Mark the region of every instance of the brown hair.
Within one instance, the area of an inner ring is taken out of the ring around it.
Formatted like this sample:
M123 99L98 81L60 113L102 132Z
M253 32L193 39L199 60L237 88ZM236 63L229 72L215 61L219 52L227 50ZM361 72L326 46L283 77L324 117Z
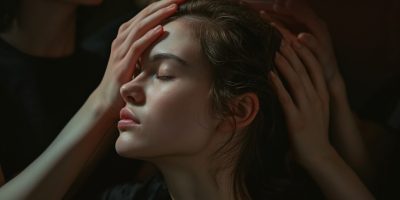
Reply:
M235 197L257 199L276 196L277 188L275 183L284 167L284 160L287 150L287 141L280 106L271 88L267 76L268 72L273 69L275 53L279 47L281 38L278 32L254 11L234 1L224 0L187 0L180 8L179 12L167 21L171 21L183 17L190 19L194 36L200 41L203 53L212 67L213 80L212 95L212 109L222 117L232 116L234 111L229 107L229 100L238 95L248 92L253 92L259 97L260 109L252 123L248 128L244 137L235 148L240 148L239 157L234 165L234 185Z

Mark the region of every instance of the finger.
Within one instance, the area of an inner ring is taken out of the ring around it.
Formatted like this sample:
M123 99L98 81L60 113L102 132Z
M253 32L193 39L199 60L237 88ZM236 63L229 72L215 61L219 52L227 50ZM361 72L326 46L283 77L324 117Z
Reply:
M331 42L325 43L318 40L312 35L308 33L302 33L298 35L298 41L304 45L311 50L311 51L316 57L319 61L323 67L323 69L327 83L328 83L337 71L338 70L337 63L334 51Z
M299 107L303 106L308 100L307 94L305 92L304 86L299 76L298 75L290 65L288 61L278 52L276 55L275 60L277 68L280 73L285 80L287 81L290 92L291 95L294 100L295 104Z
M275 18L270 14L264 10L261 10L259 13L261 18L270 23L273 22L278 22L280 21Z
M300 58L306 67L310 78L317 93L317 94L321 99L322 100L326 101L329 96L323 72L322 67L320 63L310 50L296 41L293 46L297 54Z
M290 16L298 22L303 24L312 34L316 35L319 40L325 40L330 38L328 29L325 22L320 18L317 15L311 7L306 1L302 0L285 0L285 4L274 4L274 11L283 15Z
M116 45L119 46L123 43L132 31L137 25L137 24L144 25L143 19L157 13L156 16L157 21L150 23L147 30L142 30L138 35L138 37L142 36L145 33L150 29L159 24L162 20L175 13L177 9L175 6L176 6L176 2L181 2L184 0L165 0L163 1L159 1L151 4L144 9L138 14L134 17L120 26L116 39L114 40ZM155 17L151 18L149 19L155 19L153 18ZM149 20L148 18L147 23Z
M295 35L294 35L280 23L278 22L272 22L271 25L279 31L282 35L285 40L291 42L296 40L296 39Z
M333 55L334 55L333 49L330 44L331 44L330 42L327 47L326 45L327 45L326 43L322 43L315 38L312 34L306 33L300 33L297 38L301 43L311 50L321 63L324 63L324 61L332 59L336 59L334 58L329 57Z
M281 46L280 51L282 54L290 64L300 78L305 89L306 95L309 97L315 94L314 90L315 90L307 71L303 63L298 56L294 49L292 48L290 43L286 42L283 39Z
M125 24L129 25L124 28L128 28L130 24L131 24L136 21L140 21L150 15L159 10L167 7L173 4L180 4L184 2L184 0L160 0L162 1L158 1L151 4L146 7L131 19Z
M318 57L320 56L320 52L324 52L324 50L317 40L314 36L308 33L300 33L297 38L298 38L299 41L308 48Z
M129 33L125 39L121 44L121 48L127 52L128 52L131 45L133 43L138 39L142 37L145 33L159 24L168 17L175 13L177 9L177 5L176 4L172 4L169 6L161 9L150 15L144 19L137 23L129 30L125 32L129 32Z
M129 34L126 39L126 43L130 44L134 41L139 38L152 28L158 25L167 18L175 13L176 13L178 7L176 4L172 4L169 6L161 9L157 11L143 19L139 22L135 23L135 25L131 27L130 26Z
M269 78L277 95L279 101L282 106L284 113L287 118L291 118L292 115L296 112L297 112L297 109L291 97L286 89L283 84L279 77L272 71L270 71L269 76Z
M287 7L288 1L286 0L275 0L273 6L272 6L274 11L280 14L280 15L284 15L291 16L292 14Z
M126 68L127 76L129 78L133 76L136 65L142 53L154 43L164 32L163 27L159 25L149 31L145 34L139 39L134 42L129 49L129 50L124 59L128 64L124 66L128 68Z

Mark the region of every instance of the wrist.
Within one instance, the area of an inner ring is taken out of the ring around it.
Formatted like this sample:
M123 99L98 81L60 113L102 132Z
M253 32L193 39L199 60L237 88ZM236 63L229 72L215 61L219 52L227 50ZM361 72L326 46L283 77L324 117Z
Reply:
M328 82L327 85L329 92L331 100L334 106L337 105L344 105L348 104L347 90L346 87L343 77L339 74L338 74Z
M117 120L119 116L119 110L121 110L117 108L116 102L114 102L109 98L102 93L101 89L97 88L89 97L87 103L89 105L89 109L93 111L93 115L98 117L103 116L109 118L113 120Z
M307 171L313 171L316 169L320 169L325 166L328 165L336 160L338 155L335 149L329 144L330 145L325 146L325 148L316 150L314 154L310 155L300 163Z

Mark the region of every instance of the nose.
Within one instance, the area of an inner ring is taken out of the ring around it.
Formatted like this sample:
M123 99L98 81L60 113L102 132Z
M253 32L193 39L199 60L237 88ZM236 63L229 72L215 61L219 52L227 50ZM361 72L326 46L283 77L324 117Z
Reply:
M127 103L138 105L142 105L144 104L146 99L145 96L144 89L140 82L139 82L134 79L128 82L121 86L120 91L120 93L124 101Z

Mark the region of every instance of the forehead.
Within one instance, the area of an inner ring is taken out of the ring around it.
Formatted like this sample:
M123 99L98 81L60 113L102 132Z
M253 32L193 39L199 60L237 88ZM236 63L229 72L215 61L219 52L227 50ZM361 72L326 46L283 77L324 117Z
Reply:
M181 58L191 65L205 64L205 58L201 50L201 46L199 40L194 36L191 24L187 19L180 18L164 25L164 29L165 33L149 50L149 56L160 53L168 53L173 54Z

